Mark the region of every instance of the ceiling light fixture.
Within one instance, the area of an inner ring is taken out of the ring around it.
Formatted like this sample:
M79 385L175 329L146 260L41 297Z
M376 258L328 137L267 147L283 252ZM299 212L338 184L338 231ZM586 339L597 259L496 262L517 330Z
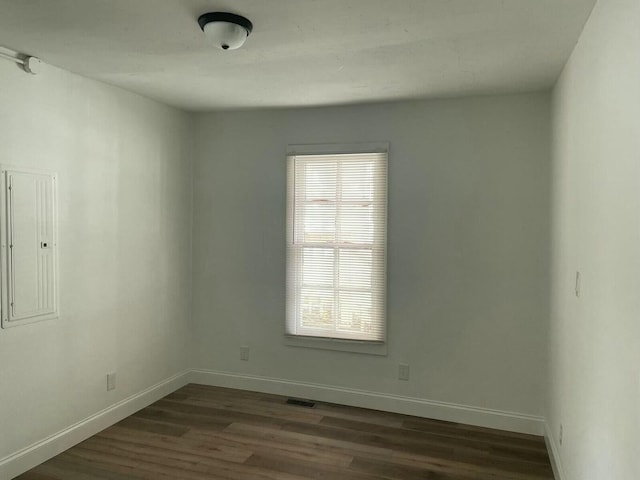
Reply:
M233 50L242 46L249 35L252 31L253 27L252 22L246 18L235 14L222 12L213 12L203 14L198 18L198 22L201 28L209 40L218 48L225 50Z

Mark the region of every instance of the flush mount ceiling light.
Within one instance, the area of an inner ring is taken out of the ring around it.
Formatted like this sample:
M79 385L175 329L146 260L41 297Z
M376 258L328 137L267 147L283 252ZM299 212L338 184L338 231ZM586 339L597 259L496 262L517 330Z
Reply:
M222 12L212 12L203 14L198 18L198 22L201 28L209 40L218 48L225 50L233 50L242 46L252 30L253 26L251 22L247 18L234 14Z

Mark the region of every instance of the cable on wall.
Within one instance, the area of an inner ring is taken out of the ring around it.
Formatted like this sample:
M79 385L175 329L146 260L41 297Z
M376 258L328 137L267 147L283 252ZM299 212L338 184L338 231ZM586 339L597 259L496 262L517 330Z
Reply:
M9 49L5 47L0 47L0 59L4 59L19 64L26 72L34 75L40 72L42 67L43 63L39 58L32 56L25 55L21 55L16 52L13 52ZM10 52L12 53L5 53Z

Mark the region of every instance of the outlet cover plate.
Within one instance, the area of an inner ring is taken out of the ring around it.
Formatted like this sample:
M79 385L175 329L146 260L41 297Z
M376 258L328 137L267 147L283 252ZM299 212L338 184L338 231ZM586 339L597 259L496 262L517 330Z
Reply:
M399 365L398 372L398 376L399 380L401 380L408 381L409 379L410 372L409 365L405 363L400 363Z
M107 391L115 390L116 386L116 374L117 373L113 372L107 374Z
M240 346L240 359L243 361L248 361L249 359L249 346L244 345L246 346Z

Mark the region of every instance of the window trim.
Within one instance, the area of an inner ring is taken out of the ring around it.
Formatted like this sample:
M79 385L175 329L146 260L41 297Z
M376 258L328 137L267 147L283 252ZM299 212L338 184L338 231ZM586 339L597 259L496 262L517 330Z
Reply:
M304 144L292 144L287 146L286 155L286 168L287 172L286 183L287 188L286 205L286 237L287 249L290 240L293 236L293 221L295 204L290 197L294 190L288 186L294 183L294 169L290 167L291 157L298 155L332 155L366 153L385 153L387 157L387 184L388 182L388 166L390 151L390 142L362 142L364 143ZM386 269L387 255L387 232L385 232L384 251L385 249L384 261L385 265L383 282L385 295L384 316L384 340L379 341L347 339L294 335L287 333L286 320L283 324L284 343L288 346L320 349L386 356L387 352L389 324L387 312L387 298L388 294ZM385 211L385 226L388 231L388 205ZM287 262L287 277L289 277L288 271L290 267ZM388 184L386 192L388 204Z

